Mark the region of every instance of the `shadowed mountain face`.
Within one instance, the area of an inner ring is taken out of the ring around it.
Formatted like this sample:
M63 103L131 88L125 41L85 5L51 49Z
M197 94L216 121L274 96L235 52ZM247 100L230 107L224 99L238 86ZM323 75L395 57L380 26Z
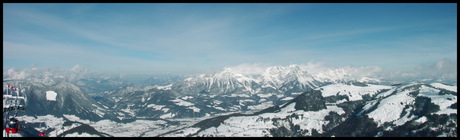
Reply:
M27 102L26 107L27 109L26 114L31 116L42 115L52 115L61 116L64 114L70 114L75 115L82 118L93 120L100 120L101 118L110 116L110 110L103 109L103 106L97 102L89 95L84 92L77 86L73 84L66 82L59 82L53 85L44 85L39 83L35 83L23 81L11 83L17 85L21 85L20 89L22 90L21 94L24 94L27 98Z
M294 108L297 110L310 111L318 111L324 109L326 109L326 102L324 98L321 94L321 91L317 90L311 90L313 91L303 93L295 98L294 101L296 103Z

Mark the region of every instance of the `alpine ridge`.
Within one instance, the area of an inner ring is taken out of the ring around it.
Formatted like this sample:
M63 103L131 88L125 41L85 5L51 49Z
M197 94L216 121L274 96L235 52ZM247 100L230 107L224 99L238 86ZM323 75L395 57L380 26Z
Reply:
M452 86L436 83L412 83L396 86L382 86L362 83L360 84L334 84L313 89L303 93L287 103L280 106L274 106L252 114L233 114L217 117L200 122L195 125L166 133L160 136L195 136L202 137L209 136L216 137L252 136L261 137L265 136L282 137L314 136L329 137L333 136L346 137L353 137L360 136L369 137L396 136L400 137L409 136L442 136L457 137L457 111L456 113L457 95L456 90L452 90Z

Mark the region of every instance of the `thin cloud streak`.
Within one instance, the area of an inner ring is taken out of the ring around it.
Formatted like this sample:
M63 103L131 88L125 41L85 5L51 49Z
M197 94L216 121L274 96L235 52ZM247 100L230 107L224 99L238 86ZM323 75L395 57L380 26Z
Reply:
M73 65L79 64L106 70L120 69L126 71L203 71L246 63L259 63L273 65L297 64L313 60L324 61L333 66L356 66L375 65L395 68L412 66L427 62L433 62L442 58L456 59L456 27L450 31L451 26L456 24L455 17L446 16L438 18L411 18L415 15L399 16L395 17L410 17L411 20L395 18L388 22L378 19L373 19L365 13L356 16L371 18L367 20L352 21L359 18L348 17L348 12L344 18L324 17L320 15L332 15L340 10L321 14L326 11L311 4L230 4L230 6L221 4L151 4L145 5L135 4L127 6L122 4L100 4L96 5L74 4L70 5L60 4L35 5L22 6L18 4L7 4L4 24L8 26L4 32L4 58L8 60L16 60L20 59L29 66L31 62L54 61L46 65L57 64ZM389 12L380 16L393 17L395 13ZM13 53L21 53L18 59ZM4 66L9 67L11 62L7 62ZM340 20L345 20L345 24L340 24ZM376 21L384 21L383 23L375 24ZM342 7L331 5L337 9ZM112 11L113 7L120 11ZM408 13L397 13L404 15Z

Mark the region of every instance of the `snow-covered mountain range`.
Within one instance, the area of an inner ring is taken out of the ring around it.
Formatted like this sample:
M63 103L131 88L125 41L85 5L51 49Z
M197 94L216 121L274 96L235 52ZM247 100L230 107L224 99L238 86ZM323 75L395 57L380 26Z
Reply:
M225 94L234 93L254 94L261 93L266 93L268 89L271 92L279 92L285 94L289 94L293 92L301 92L327 84L333 83L357 81L362 82L379 82L381 80L364 76L358 77L361 79L356 79L357 76L353 75L351 67L337 68L330 68L318 73L312 74L298 65L290 65L288 66L277 66L269 67L259 72L253 72L249 74L236 70L230 68L226 68L222 71L211 74L203 74L198 76L185 79L183 82L173 85L173 90L181 93L188 94L207 93L218 94L227 93Z
M291 65L240 69L236 67L227 67L221 71L184 78L171 76L149 78L146 83L161 83L161 85L147 84L135 84L120 77L94 74L86 74L85 68L75 67L69 71L52 70L51 72L30 68L21 71L9 70L4 73L4 94L7 84L14 85L29 98L26 107L30 110L20 120L29 123L30 128L25 128L24 136L34 136L39 123L44 122L48 124L47 133L57 136L284 136L428 136L456 136L456 104L457 86L433 81L422 81L409 83L391 82L373 75L381 70L377 67L360 67L324 68L314 71L303 65Z

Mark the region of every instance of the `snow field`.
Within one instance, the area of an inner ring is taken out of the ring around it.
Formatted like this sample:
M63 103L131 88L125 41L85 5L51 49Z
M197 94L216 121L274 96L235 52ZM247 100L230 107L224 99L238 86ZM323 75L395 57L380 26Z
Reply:
M56 132L58 136L60 134L65 131L59 129L62 128L63 128L64 120L63 118L58 118L52 115L47 115L45 116L37 116L36 118L32 116L23 116L19 117L21 121L22 120L23 120L29 123L43 123L47 125L45 126L49 128L48 129L53 128L60 128L49 132L48 136L51 137L56 137ZM66 130L65 127L64 130ZM38 131L37 128L36 130ZM42 127L44 127L43 125Z
M168 114L161 115L160 118L163 119L173 118L176 114L170 113L166 113Z
M439 106L440 107L440 111L436 112L436 114L446 114L457 113L457 110L455 109L448 108L448 107L457 102L457 96L449 94L450 95L439 95L440 90L425 86L426 85L423 85L420 87L419 96L423 96L431 98L431 102Z
M66 118L71 121L81 122L87 124L91 123L91 121L87 120L83 120L78 117L74 115L68 115L64 114L63 116Z
M168 84L170 85L162 86L157 86L156 88L160 90L171 90L171 88L173 84Z
M411 86L417 83L413 83L401 87L396 90L400 91L395 95L381 100L379 105L377 109L372 112L368 113L368 116L378 123L378 126L382 126L386 122L391 122L397 126L403 125L405 123L415 118L415 116L409 117L410 112L399 118L399 117L403 110L406 105L413 105L415 101L415 97L410 96L409 93L413 92L418 90L419 94L416 96L422 96L426 97L431 98L431 102L439 106L441 111L435 112L435 114L456 114L458 110L449 108L448 107L457 102L457 96L448 94L449 95L439 95L440 90L427 86L421 85L419 89L408 89L401 91L406 87ZM373 106L374 106L377 101L375 100L369 102L365 105L363 109L367 110ZM449 88L449 86L443 85L438 83L434 83L435 87ZM397 89L392 89L387 92L380 94L386 94L382 97L388 96L391 93ZM405 112L409 112L414 108L410 107L406 108Z
M351 85L339 84L334 84L325 86L316 89L322 89L322 96L325 97L333 96L338 94L339 95L345 95L349 97L350 101L355 101L364 99L361 97L364 95L368 95L372 96L382 89L389 89L393 88L391 86L377 85L368 84L368 86L367 87L363 87ZM337 91L337 89L342 89L344 90Z
M166 106L164 105L158 105L154 104L150 104L146 106L149 108L153 108L155 110L160 110L164 107Z
M54 91L46 91L46 99L50 101L56 101L56 99L57 93Z
M379 101L377 100L371 100L373 101L368 101L364 107L361 109L363 110L356 115L361 115L362 113L366 112L371 108L376 105L376 103Z
M189 96L185 96L180 99L185 100L186 100L194 98L195 97Z
M407 112L404 116L393 122L394 125L399 126L403 125L407 122L413 120L415 117L415 115L411 115L411 117L409 112L414 108L411 107L409 107L404 111Z
M192 106L195 104L190 102L188 102L177 98L174 100L169 100L175 103L176 105L181 106Z
M280 100L287 101L294 99L293 97L286 97Z
M188 107L188 109L192 109L194 113L195 112L200 112L200 109L194 106L190 106L192 107Z
M150 135L146 136L155 136L159 134L159 133L163 133L171 130L178 126L168 126L166 121L160 120L137 120L131 123L118 123L108 120L103 120L96 122L92 122L87 120L83 120L73 115L63 115L68 119L72 121L81 122L89 125L97 130L97 131L109 134L116 137L139 137L143 133L149 132ZM59 128L46 134L51 137L56 137L56 133L58 135L66 131L79 126L82 125L78 123L74 123L70 126L63 126L64 121L65 122L64 118L58 118L52 115L48 115L46 116L37 116L37 118L30 116L26 116L22 117L26 122L33 123L39 123L43 122L47 124L48 129L53 128ZM99 137L96 135L85 135L84 133L81 135L71 134L65 136L76 137L83 137L88 136L93 137Z
M382 93L376 96L376 98L382 98L386 97L390 95L395 91L396 91L396 88L393 88L388 91Z
M264 102L257 105L249 106L248 105L248 109L254 111L261 110L267 108L271 106L273 106L273 101L266 101L268 102Z
M286 120L291 120L292 123L300 125L300 129L312 131L310 130L315 129L320 133L322 133L322 126L328 123L328 121L323 121L326 116L332 111L336 112L339 114L343 114L345 113L343 109L339 107L335 106L327 106L327 108L316 112L312 111L306 112L302 110L294 110L295 102L287 106L276 113L267 113L261 114L257 116L243 116L231 117L225 120L222 124L217 127L212 127L202 131L196 135L199 136L213 136L222 137L239 136L243 137L248 136L254 137L271 136L269 130L273 128L278 128L283 126L289 129L291 124ZM291 117L293 118L287 118L294 114L299 115L299 118ZM274 118L283 119L272 122Z
M102 117L106 114L102 111L104 111L104 109L94 104L91 105L97 108L91 111L95 113L99 116Z
M424 116L416 120L415 121L415 122L420 123L425 123L428 119Z
M127 108L123 109L120 110L122 111L131 115L131 116L135 116L135 114L136 110L132 110L129 108L135 105L134 104L128 105Z
M452 91L457 92L457 86L452 86L446 85L439 83L433 83L429 85L433 86L437 88L440 88Z
M249 95L245 94L231 94L231 95L227 97L251 97Z
M274 95L274 93L269 93L265 94L255 94L258 96L262 98L266 98L270 97Z
M178 105L179 106L185 106L189 108L187 109L191 109L195 112L200 112L200 109L194 106L196 104L182 100L183 99L190 99L194 97L191 96L184 96L186 97L182 97L182 99L177 98L173 100L169 100L175 103L174 104ZM164 114L166 115L163 115L164 118L168 118L168 115ZM171 116L174 117L174 115Z
M201 128L193 127L189 127L173 133L165 135L165 137L184 137L195 133L199 131L200 129Z
M156 121L148 120L137 120L131 123L119 123L113 122L109 120L101 120L101 121L94 123L93 123L89 125L93 127L98 131L106 133L116 137L139 137L142 133L163 128L162 125L166 124L168 122L161 120L154 120Z
M93 135L86 133L78 134L78 132L76 132L74 133L65 135L65 137L100 137L97 135Z
M396 120L399 119L401 112L402 114L403 108L407 105L411 105L414 103L415 99L410 96L409 95L410 92L413 92L413 90L405 90L405 91L397 93L397 94L386 98L381 100L379 106L378 104L378 108L368 114L369 118L373 118L376 123L377 121L378 127L382 126L385 122L391 122Z

